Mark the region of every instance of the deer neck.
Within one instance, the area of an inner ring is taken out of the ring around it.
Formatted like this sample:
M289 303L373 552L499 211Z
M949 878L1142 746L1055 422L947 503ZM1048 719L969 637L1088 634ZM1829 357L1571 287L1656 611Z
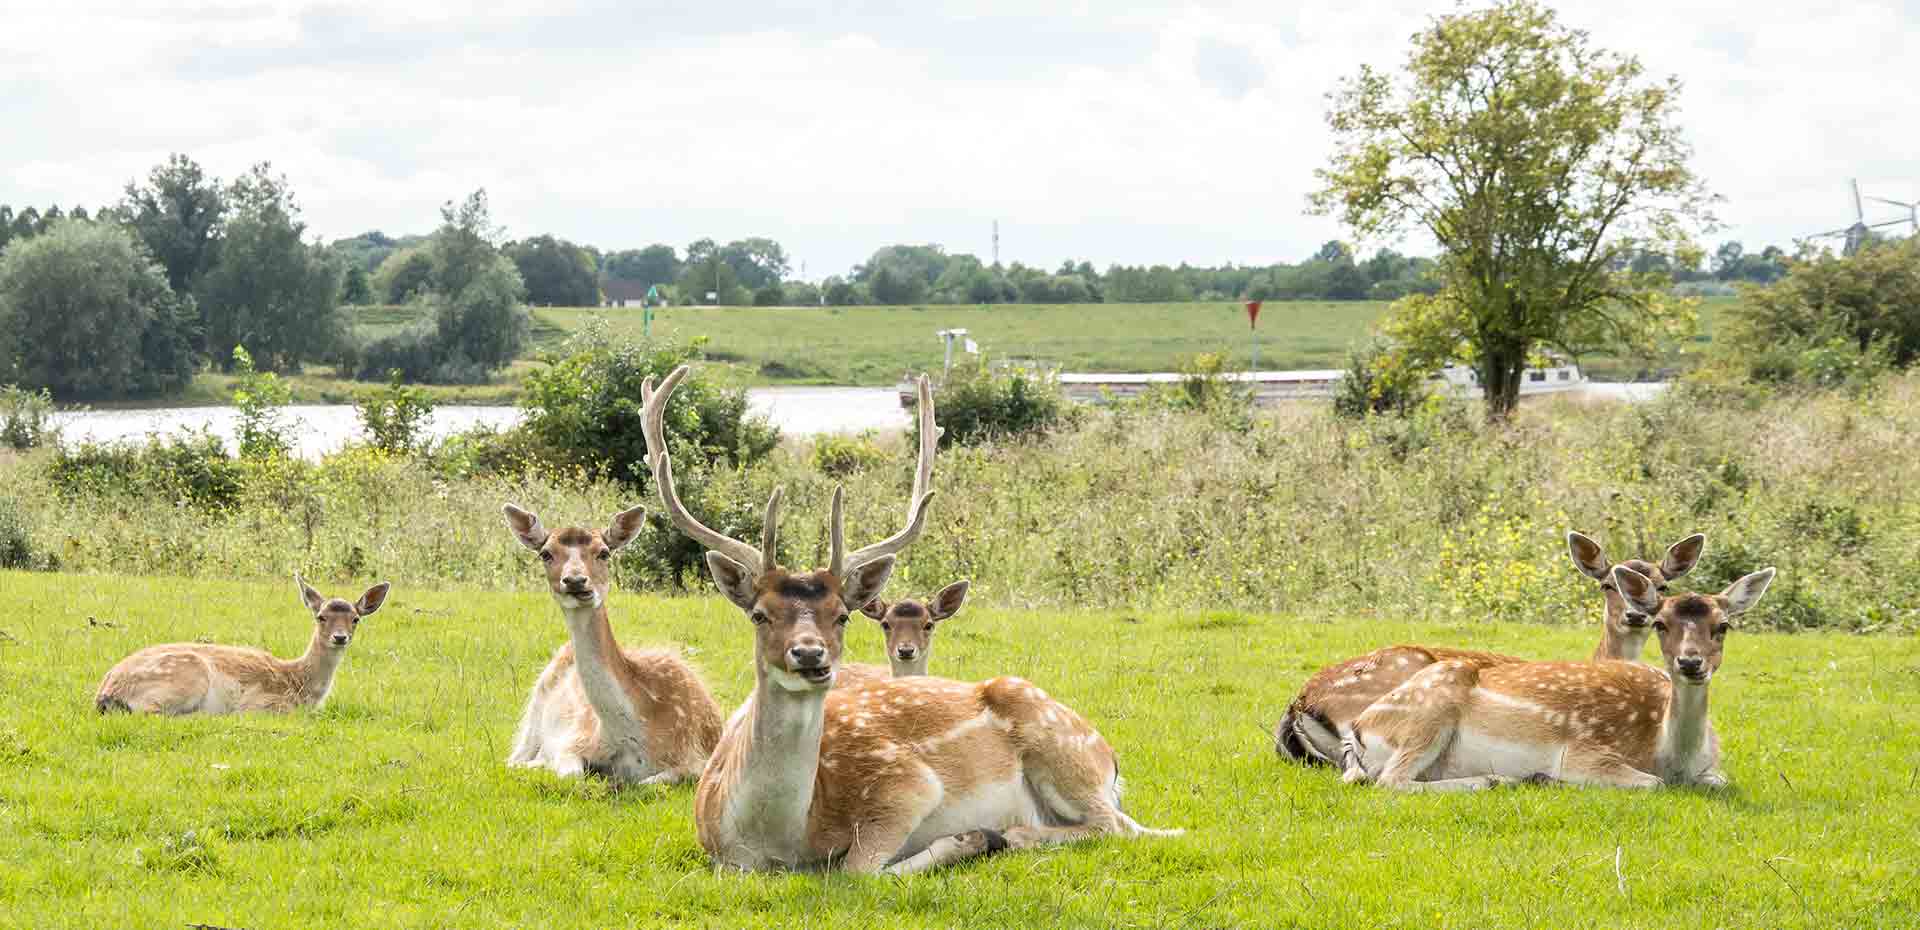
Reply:
M826 689L791 691L770 681L763 667L758 669L745 728L748 741L728 806L733 834L764 853L794 866L809 855L805 836L820 762Z
M323 625L316 624L315 632L303 656L288 664L296 679L300 692L301 703L320 707L327 699L336 672L345 655L345 649L330 646L330 636Z
M598 607L561 607L574 653L575 666L583 691L604 727L629 730L638 726L635 711L616 668L625 658L612 632L604 599Z
M914 660L901 660L894 656L889 657L892 674L895 678L923 676L927 676L928 655L923 651Z
M1615 660L1620 661L1640 661L1649 634L1646 630L1618 629L1609 621L1603 625L1603 634L1601 640L1592 657L1593 661Z
M1674 776L1689 777L1711 766L1714 761L1701 759L1711 742L1712 730L1708 714L1707 686L1674 681L1670 683L1667 713L1663 720L1656 758L1663 778L1674 780Z

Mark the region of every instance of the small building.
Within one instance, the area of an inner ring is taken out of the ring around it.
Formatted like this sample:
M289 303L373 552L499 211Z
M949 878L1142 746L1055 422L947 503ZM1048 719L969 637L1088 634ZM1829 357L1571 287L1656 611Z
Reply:
M637 308L645 306L650 294L654 293L653 288L640 282L611 278L607 278L602 282L601 289L606 307L628 307Z

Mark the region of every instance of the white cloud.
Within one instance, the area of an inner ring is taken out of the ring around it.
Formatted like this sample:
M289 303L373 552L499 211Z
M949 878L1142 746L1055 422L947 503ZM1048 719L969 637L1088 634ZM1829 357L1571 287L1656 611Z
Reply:
M1345 4L1068 5L1051 12L1020 3L906 14L891 6L511 4L475 11L450 3L73 5L0 10L0 116L9 128L0 202L100 205L170 151L186 151L222 177L265 159L289 175L315 229L329 236L428 229L441 202L485 185L510 233L549 232L611 248L766 234L782 240L814 276L841 271L888 241L935 242L985 255L991 220L1002 220L1003 257L1052 266L1067 257L1130 262L1298 259L1341 230L1327 219L1303 215L1304 197L1328 151L1323 95L1362 62L1395 67L1413 30L1452 4L1363 0ZM1920 199L1905 150L1917 133L1901 111L1919 88L1900 52L1920 38L1915 15L1886 4L1829 8L1624 1L1563 6L1563 19L1685 81L1684 117L1701 173L1725 196L1723 235L1759 245L1846 222L1845 179L1859 175L1871 195Z

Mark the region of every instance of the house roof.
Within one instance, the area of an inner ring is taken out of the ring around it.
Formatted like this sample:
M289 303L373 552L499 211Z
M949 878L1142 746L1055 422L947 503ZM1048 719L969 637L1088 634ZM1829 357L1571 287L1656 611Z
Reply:
M601 287L603 293L607 299L616 301L623 300L641 300L646 297L649 285L643 282L620 279L610 277L603 281Z

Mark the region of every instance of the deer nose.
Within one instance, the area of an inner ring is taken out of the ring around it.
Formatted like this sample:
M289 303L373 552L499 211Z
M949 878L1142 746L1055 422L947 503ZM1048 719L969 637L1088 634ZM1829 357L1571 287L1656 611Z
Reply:
M1704 658L1699 656L1681 656L1676 659L1676 664L1683 673L1690 675L1697 675L1704 667Z
M588 580L586 576L582 575L568 575L562 578L562 584L571 591L583 591L587 589L588 585Z
M917 654L917 650L913 647L901 647L895 651L897 655L901 660L912 660Z
M348 644L350 640L350 635L341 633L336 633L331 636L331 643L336 646L343 646Z
M789 656L793 665L798 668L814 668L824 665L827 652L825 646L813 645L802 645L789 648Z

